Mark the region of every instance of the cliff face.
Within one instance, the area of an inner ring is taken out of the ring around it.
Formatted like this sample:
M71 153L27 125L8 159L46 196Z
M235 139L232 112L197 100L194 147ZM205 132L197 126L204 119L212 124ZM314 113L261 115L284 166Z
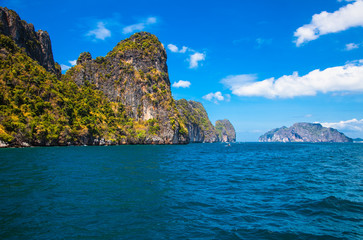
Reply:
M124 107L127 116L137 121L143 122L154 120L159 124L160 128L157 136L153 136L151 141L159 143L184 143L188 142L186 131L180 120L179 112L177 111L175 102L171 95L170 84L166 62L167 56L164 48L156 36L145 32L141 32L133 35L129 38L118 43L116 47L104 57L99 57L93 60L89 53L82 53L78 59L76 66L67 71L65 78L74 80L77 85L81 86L89 83L95 85L100 90L113 102L121 103Z
M46 31L39 30L35 32L33 24L29 24L25 21L20 19L18 15L15 11L0 7L0 34L11 37L19 47L24 48L28 56L35 60L48 71L53 73L60 77L61 71L59 64L55 63L54 60L52 50L51 43L49 35Z
M215 124L215 128L219 138L221 142L235 142L236 140L236 133L234 128L230 121L226 119L222 120L217 120Z
M135 144L161 144L188 143L187 131L183 125L173 99L169 99L167 94L157 91L161 100L155 102L156 118L150 118L146 121L142 108L137 109L138 119L133 118L132 105L125 105L120 101L110 101L103 91L98 90L95 84L87 82L77 85L71 77L64 76L62 80L57 79L55 75L46 71L38 62L33 60L21 49L15 43L10 37L0 34L0 147L13 146L90 145Z
M0 147L17 146L93 145L134 144L182 144L192 142L217 142L219 139L202 104L196 102L183 100L178 102L178 109L176 102L172 97L166 62L166 51L155 35L143 32L137 33L119 43L106 56L93 59L89 52L81 53L77 61L77 65L68 70L65 75L59 76L60 70L54 62L49 35L43 31L35 32L33 25L21 20L14 11L0 7Z
M270 131L259 137L259 141L262 142L352 142L352 139L349 138L335 129L331 128L325 128L320 124L306 123L295 123L294 125L288 128L286 127L277 128Z
M177 107L187 128L190 142L199 143L204 142L211 143L220 141L214 127L210 121L207 113L205 109L201 103L193 101L189 101L182 99L177 101Z

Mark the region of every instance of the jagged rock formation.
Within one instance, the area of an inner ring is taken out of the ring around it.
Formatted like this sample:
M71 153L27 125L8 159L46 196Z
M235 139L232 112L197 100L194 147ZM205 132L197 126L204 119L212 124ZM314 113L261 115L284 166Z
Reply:
M145 32L137 33L122 41L104 57L93 59L89 52L81 53L77 61L77 65L68 70L65 75L59 76L60 70L54 62L49 35L43 31L35 32L33 25L21 20L15 12L6 8L0 8L0 147L27 146L84 145L143 144L182 144L191 142L215 142L219 140L204 108L200 103L183 100L177 105L171 94L170 84L166 62L166 51L156 36Z
M124 107L127 116L137 121L145 122L153 119L156 120L160 128L158 136L153 136L150 141L160 143L184 143L188 142L186 130L179 118L180 118L175 102L171 94L170 84L166 62L167 56L164 48L156 36L145 32L141 32L133 35L129 38L122 41L110 52L104 57L98 57L93 60L90 53L83 53L79 56L76 66L67 71L65 78L74 80L77 85L81 86L89 83L95 85L97 89L101 90L111 101L121 103Z
M235 142L236 140L236 133L234 128L230 121L226 119L222 120L217 120L215 124L215 128L219 138L221 142Z
M24 48L28 56L35 60L48 71L53 73L60 77L61 71L59 64L55 63L53 56L50 38L48 32L41 30L35 31L33 24L29 24L25 21L20 19L19 15L14 11L6 8L0 7L0 34L11 37L19 47Z
M266 133L259 138L259 142L352 142L352 139L349 138L335 129L323 127L321 124L315 123L295 123L294 125L288 128L284 126L284 127L274 129Z
M156 117L145 120L145 114L142 107L137 108L137 119L133 118L132 105L125 105L120 101L112 101L93 84L86 82L78 86L70 76L64 76L61 81L53 74L48 72L16 45L12 39L0 33L0 142L0 146L18 146L89 145L134 144L163 144L188 143L187 131L181 120L174 101L171 97L170 90L157 88L151 96L159 97L150 107L155 107Z
M201 103L193 101L189 101L182 99L177 101L177 107L188 130L188 135L191 142L198 143L205 142L210 143L219 141L216 131L214 127L210 121L207 113L205 109Z

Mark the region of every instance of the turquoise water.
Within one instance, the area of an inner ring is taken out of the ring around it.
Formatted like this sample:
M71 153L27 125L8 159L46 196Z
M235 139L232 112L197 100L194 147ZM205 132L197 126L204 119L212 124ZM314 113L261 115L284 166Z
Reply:
M301 144L239 143L227 147L223 144L194 144L178 146L123 146L101 147L60 147L13 149L0 149L0 239L363 239L363 144Z

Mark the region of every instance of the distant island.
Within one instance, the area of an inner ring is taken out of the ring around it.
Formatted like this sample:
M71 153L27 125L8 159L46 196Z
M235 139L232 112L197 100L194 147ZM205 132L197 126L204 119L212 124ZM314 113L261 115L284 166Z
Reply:
M236 134L233 125L227 120L217 121L215 127L210 121L206 111L201 103L184 100L174 100L171 93L166 51L156 36L146 32L136 33L129 38L121 41L105 56L93 58L89 52L81 53L76 64L63 75L59 64L54 61L49 33L45 31L35 31L34 26L21 19L15 11L0 6L0 147L8 147L84 145L149 144L185 144L193 142L232 142L236 140Z
M337 130L332 128L327 128L318 123L295 123L294 125L288 128L286 127L277 128L267 132L263 135L259 137L259 142L320 142L353 142L353 140Z

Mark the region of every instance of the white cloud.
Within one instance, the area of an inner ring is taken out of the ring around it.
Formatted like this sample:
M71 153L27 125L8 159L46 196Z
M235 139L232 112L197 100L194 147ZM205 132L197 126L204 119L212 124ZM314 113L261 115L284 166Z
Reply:
M62 64L61 65L61 70L64 71L69 69L72 67Z
M158 21L157 20L155 17L149 17L146 21L146 23L147 25L154 24Z
M177 46L172 44L168 44L167 46L170 51L174 52L178 52L179 50Z
M189 49L185 46L183 46L182 49L179 50L179 49L176 45L172 44L168 44L167 46L170 51L176 53L184 53Z
M77 63L77 59L75 60L69 60L68 62L73 66L75 66Z
M187 61L189 62L189 68L198 68L200 62L205 60L206 55L205 53L201 53L194 50L185 46L183 46L180 50L176 45L172 44L168 44L167 46L170 51L176 53L186 53L188 50L189 54Z
M203 53L195 52L197 53L195 53L191 55L190 54L189 64L189 68L197 68L199 66L199 62L205 60L206 55Z
M363 0L357 0L357 1L347 5L332 13L324 11L319 14L313 15L311 23L305 25L297 29L293 36L297 37L295 42L297 47L304 43L314 40L323 35L331 33L334 33L346 30L352 27L363 27Z
M272 39L257 38L256 40L257 48L261 48L262 46L269 45L272 43Z
M179 80L178 82L174 82L172 86L176 88L181 88L179 87L184 88L189 88L191 84L189 81L187 81Z
M203 99L214 102L214 103L218 103L218 101L224 101L225 99L225 98L219 90L218 92L212 93L206 94L208 95L203 96Z
M134 32L138 31L142 31L145 27L156 23L157 21L158 20L154 17L150 17L146 19L146 20L139 23L127 26L123 28L123 34L133 33Z
M337 122L328 123L328 122L321 123L322 126L327 127L334 128L339 130L358 131L363 131L363 119L359 120L354 118L350 120Z
M179 50L180 53L184 53L189 49L187 47L183 46L182 49Z
M359 44L353 43L348 43L350 44L346 44L346 48L344 48L348 51L359 48Z
M103 40L108 37L111 37L111 31L105 27L105 25L102 21L97 23L97 28L88 32L87 35L88 36L93 36L97 39Z
M342 66L333 67L322 70L316 69L303 76L299 76L297 72L296 72L291 75L285 75L277 79L273 78L266 79L262 81L257 81L257 76L252 74L248 75L236 75L228 76L220 81L231 90L233 94L240 96L257 96L269 98L291 98L299 96L313 96L318 93L339 92L363 92L363 60L358 60Z

